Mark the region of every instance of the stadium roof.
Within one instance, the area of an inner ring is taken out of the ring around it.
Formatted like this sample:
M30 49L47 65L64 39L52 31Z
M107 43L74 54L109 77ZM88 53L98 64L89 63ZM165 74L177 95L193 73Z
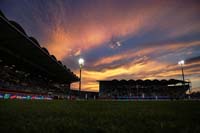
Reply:
M190 82L174 79L164 80L166 79L158 80L156 79L152 80L146 79L148 80L140 80L142 79L135 80L129 79L131 80L127 80L121 79L123 80L112 79L114 80L99 80L96 82L112 82L122 84L130 84L128 83L133 84L135 84L140 85L138 84L144 85L142 84L151 85L155 85L153 84L160 85L158 84L162 85L160 84L164 85L162 84L168 85L172 84L185 83L190 83Z
M17 23L13 21L8 20L0 10L0 57L3 62L5 62L11 65L15 65L18 69L22 69L28 71L28 72L40 75L47 77L52 80L63 83L69 83L79 81L79 78L64 65L63 65L61 61L58 61L54 55L50 55L47 49L41 47L36 39L27 35L22 27Z

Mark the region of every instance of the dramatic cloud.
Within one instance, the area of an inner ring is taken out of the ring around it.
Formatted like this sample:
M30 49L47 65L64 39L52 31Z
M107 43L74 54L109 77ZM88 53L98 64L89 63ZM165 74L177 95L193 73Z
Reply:
M102 58L94 63L94 67L97 67L101 65L112 64L114 62L119 62L124 60L125 58L128 62L130 58L131 59L132 59L143 56L150 56L154 55L165 56L167 55L162 53L164 53L171 54L169 53L175 52L179 50L185 50L191 47L198 46L200 46L200 41L195 41L191 42L187 42L177 43L159 44L154 44L153 46L149 47L150 46L143 47L139 50L137 49L135 50L133 49L125 51L119 54L114 55Z
M89 90L98 91L98 82L95 80L110 79L139 79L150 79L157 78L161 79L168 78L180 78L180 67L176 64L180 60L185 59L186 63L184 67L186 76L192 81L192 85L196 88L200 87L199 73L200 37L200 19L199 15L200 9L200 2L193 0L189 1L181 0L172 1L158 0L151 1L139 0L76 0L64 0L58 1L50 0L30 1L22 0L19 2L12 0L1 0L0 5L1 9L9 19L12 19L20 23L24 28L29 36L33 36L38 39L41 45L45 47L60 60L77 74L79 74L77 61L79 57L84 57L86 61L83 71L83 90ZM78 89L77 85L73 85L73 89Z

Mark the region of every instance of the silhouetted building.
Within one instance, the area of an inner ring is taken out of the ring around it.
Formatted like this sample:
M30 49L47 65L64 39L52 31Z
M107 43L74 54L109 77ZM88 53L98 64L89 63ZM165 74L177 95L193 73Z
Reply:
M99 96L102 98L113 98L124 99L128 98L137 99L137 98L142 99L160 99L179 98L184 98L187 90L190 88L190 82L184 82L180 80L173 79L167 80L158 80L154 79L156 80L119 80L102 80L98 81L99 83Z
M19 90L35 92L59 94L57 95L68 93L70 88L70 84L74 82L78 82L79 78L64 65L63 66L62 62L57 60L55 56L50 54L46 48L40 46L40 45L36 39L27 35L22 27L18 23L9 20L5 17L0 10L0 71L1 69L0 76L0 89L2 89Z

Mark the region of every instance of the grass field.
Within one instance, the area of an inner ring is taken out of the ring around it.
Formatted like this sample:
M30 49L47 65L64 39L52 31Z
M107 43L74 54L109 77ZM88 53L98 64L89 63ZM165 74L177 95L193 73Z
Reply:
M189 133L196 133L200 132L200 102L190 101L151 101L141 102L128 101L130 102L118 101L18 101L0 100L0 133L7 132L15 133L18 132L47 132L78 132L82 133L95 132L108 132L106 133L115 132L115 133L119 132L123 133L130 132L154 133L163 132Z

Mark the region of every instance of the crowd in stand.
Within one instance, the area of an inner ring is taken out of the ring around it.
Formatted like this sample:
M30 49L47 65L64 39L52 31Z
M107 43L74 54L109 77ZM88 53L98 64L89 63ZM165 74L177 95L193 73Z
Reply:
M16 65L6 65L2 63L2 60L0 63L0 89L9 90L20 91L38 93L51 95L52 93L55 94L64 94L69 88L63 84L57 84L52 81L47 79L48 78L43 77L40 75L33 75L29 73L25 72L21 70L17 70L15 66Z
M31 74L22 70L18 70L18 68L14 65L9 65L2 63L2 59L0 62L0 99L8 94L14 95L15 97L15 94L26 95L26 94L30 96L31 94L41 96L49 96L53 98L54 99L75 99L79 97L83 98L88 97L85 99L93 98L91 99L97 98L98 94L99 93L90 92L86 92L82 91L80 92L76 90L70 90L70 88L69 84L66 84L58 83L47 78L43 76L35 74ZM1 96L3 92L4 96Z

